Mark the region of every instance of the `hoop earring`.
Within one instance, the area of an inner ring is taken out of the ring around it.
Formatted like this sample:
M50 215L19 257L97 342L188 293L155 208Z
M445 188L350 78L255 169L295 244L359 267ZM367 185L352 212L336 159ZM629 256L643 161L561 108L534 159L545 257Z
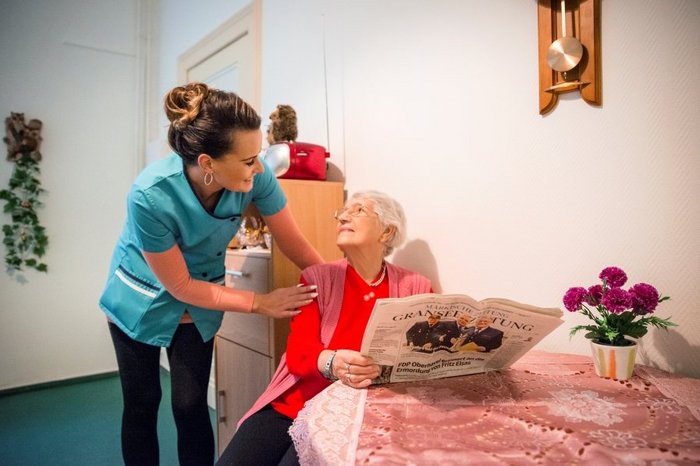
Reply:
M205 185L208 186L212 183L214 178L212 173L207 172L204 176L204 180L203 180Z

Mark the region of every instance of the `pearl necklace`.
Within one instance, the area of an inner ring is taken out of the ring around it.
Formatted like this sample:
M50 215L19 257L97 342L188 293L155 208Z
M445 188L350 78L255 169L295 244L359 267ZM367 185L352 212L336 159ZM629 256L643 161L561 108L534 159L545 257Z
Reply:
M382 272L379 278L376 280L367 284L371 287L376 287L380 285L383 281L386 275L386 264L383 264L382 268ZM368 292L370 293L364 295L363 297L364 301L368 302L371 299L375 297L375 293L372 291Z

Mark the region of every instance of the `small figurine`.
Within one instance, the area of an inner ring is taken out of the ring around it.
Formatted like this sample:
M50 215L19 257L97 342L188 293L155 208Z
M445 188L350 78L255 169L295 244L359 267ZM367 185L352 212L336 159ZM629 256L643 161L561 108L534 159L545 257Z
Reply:
M40 161L42 157L39 148L42 138L40 134L42 127L42 122L37 119L33 119L25 124L24 113L15 112L11 112L11 115L5 119L6 132L7 136L2 139L8 146L7 160L15 162L24 158L30 158L36 162Z
M268 126L267 141L270 145L286 142L292 142L296 141L298 135L296 111L290 105L278 105L269 116L270 120L270 125Z

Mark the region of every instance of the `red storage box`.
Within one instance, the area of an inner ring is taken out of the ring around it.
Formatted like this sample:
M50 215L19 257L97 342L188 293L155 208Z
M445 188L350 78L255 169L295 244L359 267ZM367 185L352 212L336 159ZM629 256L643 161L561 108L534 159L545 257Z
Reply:
M287 179L325 180L327 168L326 160L330 155L324 147L316 144L302 142L277 143L268 147L262 157L278 178Z

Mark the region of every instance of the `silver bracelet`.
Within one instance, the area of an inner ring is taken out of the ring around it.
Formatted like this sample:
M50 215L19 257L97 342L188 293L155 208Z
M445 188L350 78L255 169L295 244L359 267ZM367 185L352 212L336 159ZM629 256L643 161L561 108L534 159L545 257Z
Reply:
M331 381L334 381L339 379L333 374L332 367L332 363L335 357L337 351L333 351L329 358L327 360L324 366L323 373L322 373L325 378Z

